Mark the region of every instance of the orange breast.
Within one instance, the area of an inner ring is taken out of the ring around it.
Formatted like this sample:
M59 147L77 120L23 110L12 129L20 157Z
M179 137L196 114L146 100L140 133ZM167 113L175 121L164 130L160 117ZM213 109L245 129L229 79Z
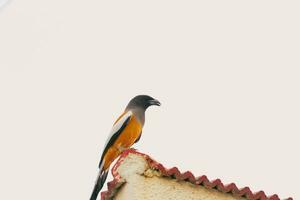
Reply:
M131 147L138 138L139 137L142 130L142 126L134 116L132 116L126 127L112 146L109 148L104 157L104 165L103 167L105 171L110 165L120 154L122 149L126 149Z

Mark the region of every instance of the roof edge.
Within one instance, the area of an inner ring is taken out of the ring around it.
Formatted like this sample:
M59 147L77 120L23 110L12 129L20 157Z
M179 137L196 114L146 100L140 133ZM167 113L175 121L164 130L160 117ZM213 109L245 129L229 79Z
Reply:
M101 200L107 200L114 196L119 187L123 185L124 181L120 175L118 174L117 169L128 155L129 154L134 154L142 156L147 161L150 168L157 170L162 174L162 177L168 177L176 179L180 181L184 181L189 182L195 185L199 185L203 186L208 189L214 189L222 193L231 194L236 197L243 197L248 200L293 200L293 198L291 197L284 199L280 199L278 195L274 194L270 196L267 196L264 191L254 192L253 193L249 187L238 188L235 183L225 184L219 179L210 180L204 175L197 177L191 172L189 171L184 172L180 172L177 167L169 168L169 169L165 167L160 163L151 158L149 155L139 152L134 149L128 149L123 152L113 167L111 171L114 178L113 180L107 183L108 190L101 193Z

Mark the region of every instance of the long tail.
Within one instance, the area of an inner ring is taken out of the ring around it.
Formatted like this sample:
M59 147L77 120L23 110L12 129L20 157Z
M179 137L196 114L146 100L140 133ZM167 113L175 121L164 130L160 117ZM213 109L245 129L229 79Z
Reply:
M98 175L97 180L94 187L92 194L90 198L90 200L96 200L98 195L98 194L102 188L104 184L108 174L108 170L104 171L100 171L100 173Z

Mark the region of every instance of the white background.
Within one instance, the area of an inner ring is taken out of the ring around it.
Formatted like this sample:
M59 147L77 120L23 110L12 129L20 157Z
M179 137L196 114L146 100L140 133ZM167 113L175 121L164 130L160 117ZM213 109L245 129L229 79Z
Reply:
M299 178L300 90L300 36L300 14L298 1L144 1L54 0L48 1L32 0L20 1L14 0L0 10L0 189L0 199L7 200L28 199L33 200L88 199L95 181L100 154L112 124L132 97L138 94L148 94L162 101L162 106L149 108L142 138L135 147L170 167L177 166L183 171L190 170L196 175L206 174L210 179L220 178L226 183L235 182L239 187L248 186L254 191L264 190L269 195L276 193L282 198L291 196L300 199Z

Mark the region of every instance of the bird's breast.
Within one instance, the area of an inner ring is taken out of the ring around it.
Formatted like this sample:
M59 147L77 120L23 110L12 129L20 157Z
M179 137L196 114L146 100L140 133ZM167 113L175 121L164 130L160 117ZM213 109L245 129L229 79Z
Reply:
M128 148L132 146L134 143L139 137L142 130L142 125L137 119L135 116L132 116L130 120L125 128L118 138L115 143L116 147Z
M117 139L107 151L104 157L104 165L103 169L105 170L109 168L110 164L118 157L123 149L126 149L131 147L139 137L141 133L142 129L142 125L137 119L134 115L133 115L128 123Z

